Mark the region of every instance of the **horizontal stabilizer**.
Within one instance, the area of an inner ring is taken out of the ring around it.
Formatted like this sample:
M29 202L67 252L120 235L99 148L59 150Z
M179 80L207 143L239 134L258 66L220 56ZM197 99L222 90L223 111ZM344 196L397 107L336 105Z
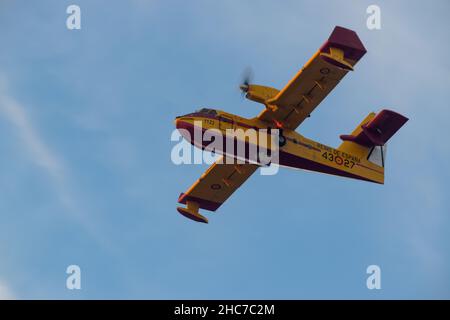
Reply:
M340 138L345 141L353 142L366 147L383 146L409 119L391 110L382 110L371 120L367 123L361 126L361 131L355 135L341 135Z

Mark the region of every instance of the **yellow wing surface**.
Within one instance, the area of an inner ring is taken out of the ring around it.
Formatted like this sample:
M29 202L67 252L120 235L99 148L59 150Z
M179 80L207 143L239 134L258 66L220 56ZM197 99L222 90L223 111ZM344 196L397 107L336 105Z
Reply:
M353 70L353 67L367 51L357 35L354 31L336 26L329 38L323 45L302 68L278 94L273 98L266 101L267 108L261 112L258 118L263 121L275 124L277 127L295 130L301 124L349 71Z
M186 192L181 194L178 200L179 203L186 204L188 208L177 208L180 213L193 220L207 223L207 219L198 213L199 208L211 211L216 211L258 168L258 165L252 164L243 164L227 163L226 158L220 157L217 161L208 168L202 175Z

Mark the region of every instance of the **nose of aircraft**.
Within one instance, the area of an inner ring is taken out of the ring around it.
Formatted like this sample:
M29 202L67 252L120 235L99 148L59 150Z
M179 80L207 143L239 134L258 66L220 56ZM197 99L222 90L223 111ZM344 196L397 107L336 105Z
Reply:
M194 128L191 122L189 121L192 119L188 119L189 117L184 116L180 116L175 118L174 123L176 128L185 140L191 143L192 143L192 139L194 135Z
M180 125L183 120L182 121L183 117L184 116L177 116L174 121L174 122L176 129L179 129L180 127Z
M176 129L180 129L189 130L191 129L192 125L189 120L186 116L179 116L175 118L174 122Z

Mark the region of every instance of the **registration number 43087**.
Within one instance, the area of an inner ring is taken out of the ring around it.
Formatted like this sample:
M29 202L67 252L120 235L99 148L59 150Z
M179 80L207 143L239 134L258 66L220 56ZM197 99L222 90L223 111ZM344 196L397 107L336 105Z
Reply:
M347 159L343 159L340 155L336 155L332 153L328 152L324 152L322 155L323 158L329 161L348 168L353 168L353 167L355 164L355 162L351 160Z

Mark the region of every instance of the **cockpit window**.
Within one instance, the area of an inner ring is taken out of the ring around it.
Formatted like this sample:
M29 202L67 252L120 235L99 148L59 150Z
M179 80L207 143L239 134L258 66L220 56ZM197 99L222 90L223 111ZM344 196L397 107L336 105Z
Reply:
M202 108L202 109L196 111L197 113L208 114L215 115L218 113L215 110L206 108Z

